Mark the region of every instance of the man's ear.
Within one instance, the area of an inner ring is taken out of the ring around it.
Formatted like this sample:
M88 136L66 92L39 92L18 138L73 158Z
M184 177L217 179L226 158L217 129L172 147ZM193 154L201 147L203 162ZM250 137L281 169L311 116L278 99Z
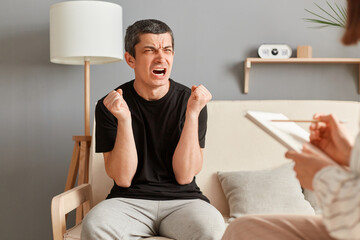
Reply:
M125 59L128 65L133 69L135 68L135 59L130 53L126 52L125 53Z

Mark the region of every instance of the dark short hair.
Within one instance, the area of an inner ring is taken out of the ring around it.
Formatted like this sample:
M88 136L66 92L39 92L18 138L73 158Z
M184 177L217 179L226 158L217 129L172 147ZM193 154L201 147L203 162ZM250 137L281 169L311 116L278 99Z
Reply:
M148 33L157 34L169 33L171 35L172 41L172 47L174 50L174 40L173 33L169 26L163 22L158 20L152 19L148 19L144 20L140 20L129 26L126 31L125 40L125 51L127 52L134 57L135 57L135 45L139 43L140 41L140 35Z

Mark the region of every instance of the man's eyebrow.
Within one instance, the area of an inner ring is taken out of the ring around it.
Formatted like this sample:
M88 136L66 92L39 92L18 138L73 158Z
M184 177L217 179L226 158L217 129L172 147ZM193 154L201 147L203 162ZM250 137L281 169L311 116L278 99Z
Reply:
M146 45L142 48L158 49L156 47L148 45ZM165 46L164 49L172 49L172 47L170 44L169 46Z

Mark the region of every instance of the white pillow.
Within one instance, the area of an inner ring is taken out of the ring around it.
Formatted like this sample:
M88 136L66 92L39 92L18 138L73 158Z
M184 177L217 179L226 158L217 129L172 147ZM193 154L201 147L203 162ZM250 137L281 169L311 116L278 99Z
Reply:
M302 189L303 195L304 193L304 198L310 203L314 210L316 215L321 215L322 213L322 209L321 209L316 197L315 193L313 191L306 189Z
M230 207L230 221L243 215L252 214L306 214L315 215L315 213L309 202L304 199L299 181L296 178L293 169L293 162L270 170L252 171L218 172L218 177Z

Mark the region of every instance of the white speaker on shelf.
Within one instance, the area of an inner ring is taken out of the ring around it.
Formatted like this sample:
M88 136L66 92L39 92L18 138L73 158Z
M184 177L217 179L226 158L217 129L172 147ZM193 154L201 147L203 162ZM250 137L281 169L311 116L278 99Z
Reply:
M292 50L289 45L283 44L262 44L258 49L258 54L260 58L277 59L279 59L284 58L282 59L290 58L292 54Z

